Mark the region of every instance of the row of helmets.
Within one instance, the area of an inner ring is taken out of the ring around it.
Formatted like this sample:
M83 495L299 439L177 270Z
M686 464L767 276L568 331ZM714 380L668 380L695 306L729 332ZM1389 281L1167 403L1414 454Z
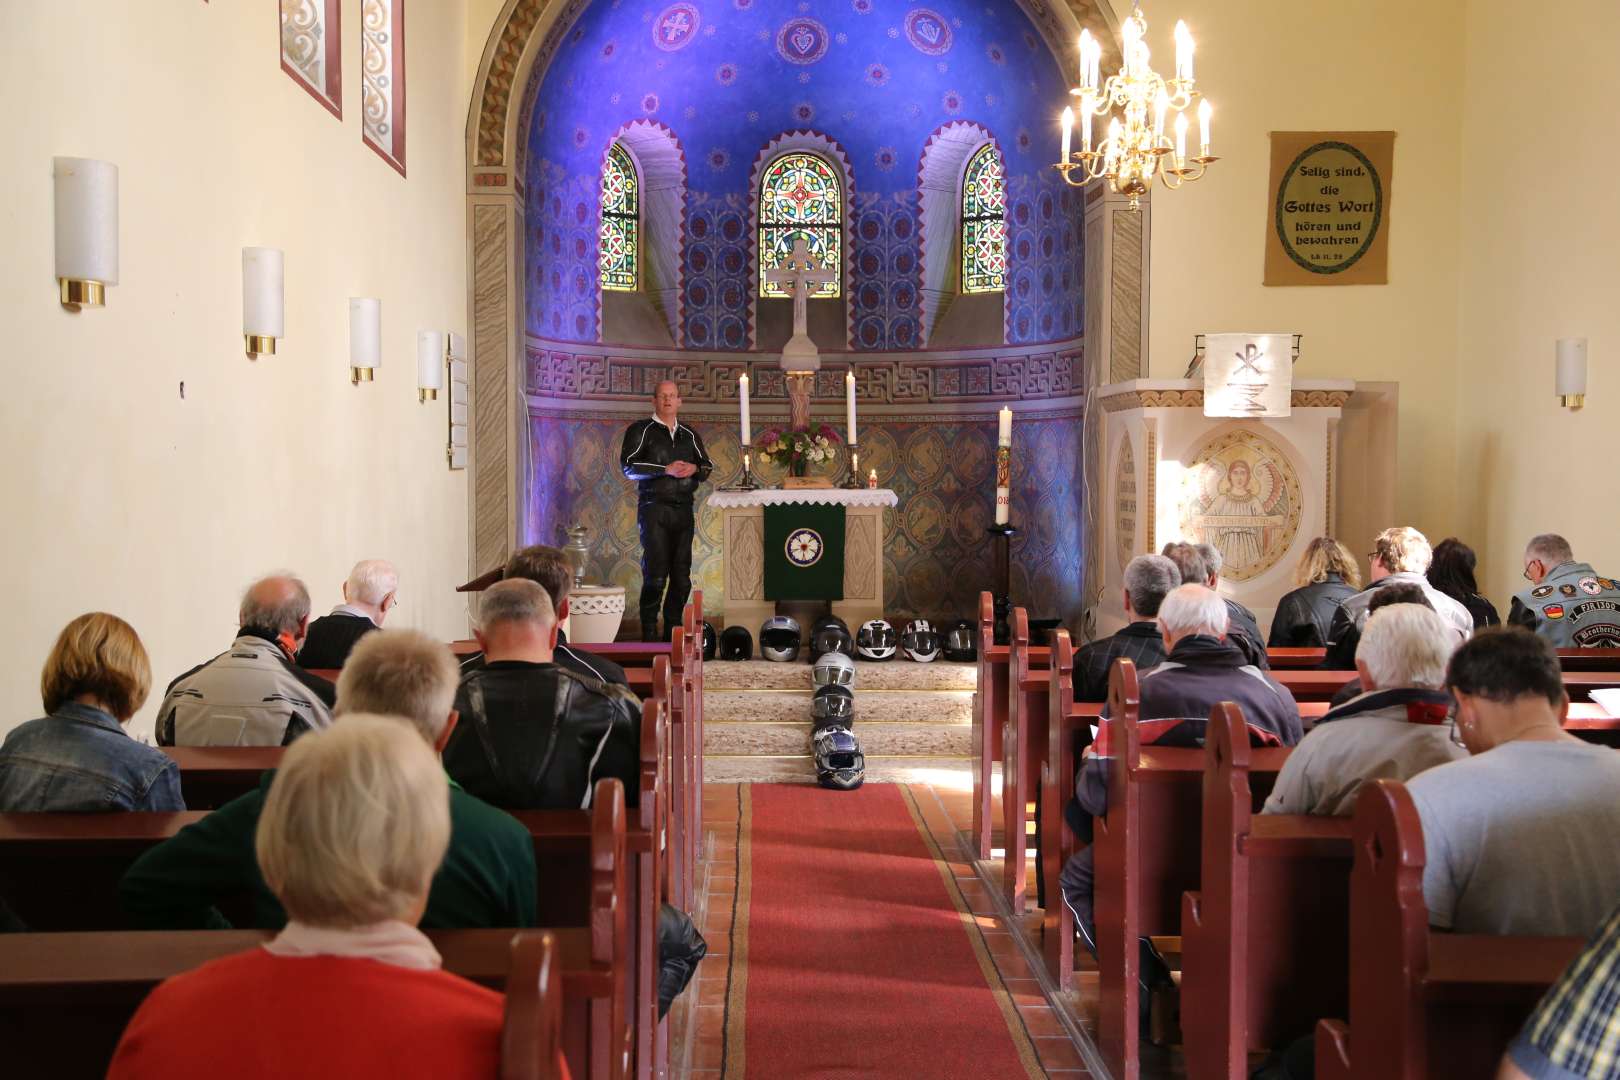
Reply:
M868 620L852 638L845 621L831 614L817 619L810 636L810 662L831 651L868 661L887 661L899 653L916 662L930 662L942 656L952 662L972 662L977 658L973 625L963 618L948 624L944 632L936 631L928 620L918 619L907 621L903 632L897 635L893 625L882 619ZM803 642L799 623L791 617L779 615L767 619L760 631L760 658L780 662L797 661ZM703 651L705 660L752 660L754 640L746 628L733 625L717 636L712 623L703 623Z

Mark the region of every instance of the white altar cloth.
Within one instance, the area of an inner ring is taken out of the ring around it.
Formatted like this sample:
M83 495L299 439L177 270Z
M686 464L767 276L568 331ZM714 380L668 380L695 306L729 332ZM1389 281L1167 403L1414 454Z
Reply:
M763 488L749 491L716 491L709 495L707 502L710 507L721 509L801 504L838 505L849 507L895 507L898 502L897 494L891 489L881 488L844 489L840 488L813 489L790 489Z

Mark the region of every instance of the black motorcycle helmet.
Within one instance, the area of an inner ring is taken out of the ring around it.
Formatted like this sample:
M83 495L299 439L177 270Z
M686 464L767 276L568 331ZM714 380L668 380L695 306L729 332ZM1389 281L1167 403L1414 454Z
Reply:
M817 731L813 740L815 752L814 756L818 782L821 786L837 790L850 790L860 787L864 780L864 757L857 738L843 726L828 726Z
M812 701L812 718L815 731L833 725L849 728L853 727L853 691L849 686L829 685L818 688L814 693Z
M720 636L719 655L722 660L731 661L742 661L751 660L753 655L753 645L752 636L746 628L734 625L725 629Z
M810 648L810 658L812 663L827 652L840 652L852 659L856 658L854 641L846 623L836 616L827 615L818 619L812 628Z
M702 623L702 656L705 661L715 660L718 649L718 636L712 623L706 620Z
M946 660L954 662L972 662L976 660L976 636L973 625L967 619L957 619L946 626L943 639L943 655Z
M801 646L801 634L799 625L792 617L777 615L766 620L760 631L760 652L763 659L782 662L796 660Z

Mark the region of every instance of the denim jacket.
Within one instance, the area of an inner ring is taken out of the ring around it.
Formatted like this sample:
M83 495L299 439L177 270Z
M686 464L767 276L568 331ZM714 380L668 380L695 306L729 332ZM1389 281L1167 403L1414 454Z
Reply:
M19 812L184 811L178 764L160 751L133 740L110 714L84 704L65 702L52 715L25 723L12 731L0 746L0 811Z

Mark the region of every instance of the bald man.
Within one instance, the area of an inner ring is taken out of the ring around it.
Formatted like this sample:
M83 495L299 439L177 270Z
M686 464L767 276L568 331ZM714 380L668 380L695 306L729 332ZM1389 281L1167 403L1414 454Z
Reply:
M308 629L311 602L307 588L298 577L277 574L258 580L246 590L239 607L239 632L229 649L177 678L169 686L159 710L156 732L160 745L189 746L284 746L305 732L329 727L336 691L331 683L299 667L294 660Z
M624 475L638 486L638 522L641 540L643 581L639 601L642 640L665 640L679 623L690 588L691 553L694 531L694 495L699 485L707 480L714 467L697 432L677 419L682 400L676 383L665 379L654 388L652 417L631 423L623 438L620 461ZM658 617L661 606L664 619L663 633L659 634Z

